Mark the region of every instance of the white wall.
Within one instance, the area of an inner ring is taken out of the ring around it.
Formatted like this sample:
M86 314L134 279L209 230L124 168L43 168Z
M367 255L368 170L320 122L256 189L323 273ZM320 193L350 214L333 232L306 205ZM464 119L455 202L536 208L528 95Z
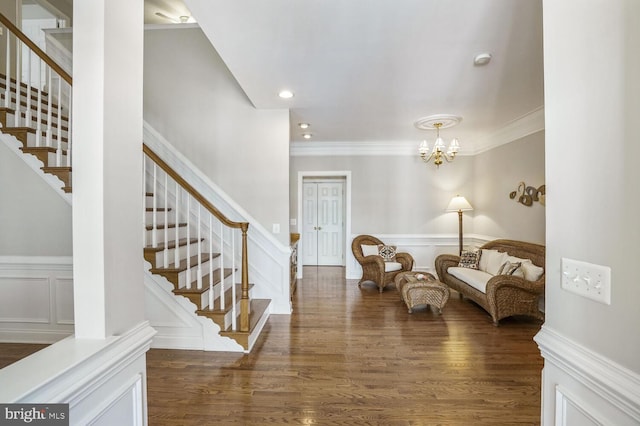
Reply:
M464 235L474 234L491 237L507 238L545 244L545 207L539 203L526 207L509 198L509 193L517 188L520 180L537 187L544 183L544 131L531 135L472 157L458 157L452 164L444 164L438 169L432 164L424 164L417 156L296 156L291 158L290 197L291 218L297 217L297 175L299 171L317 171L348 170L352 172L352 231L354 235L365 233L378 234L453 234L457 236L458 228L457 215L444 211L451 198L457 194L465 196L475 209L464 214ZM292 228L292 232L298 232L298 226Z
M267 229L272 230L272 224L279 224L282 232L274 236L284 245L289 245L289 235L284 231L288 228L289 180L289 118L287 110L255 110L200 28L172 30L147 30L145 34L144 119L168 140L214 182Z
M298 194L297 177L299 171L352 171L352 234L415 234L452 233L457 235L458 223L456 214L444 212L450 199L458 193L471 197L473 186L473 157L458 157L452 164L443 164L438 170L432 163L426 164L417 156L300 156L292 157L290 171L291 194L290 213L292 218L297 217ZM469 220L464 232L473 232L473 226ZM297 232L298 227L292 227L292 231Z
M640 289L636 267L640 227L637 217L640 206L640 169L637 162L640 157L640 61L640 2L635 0L597 1L585 2L578 0L544 0L545 91L546 133L547 229L546 322L539 338L545 359L545 374L543 394L544 424L584 424L562 412L561 401L571 401L589 415L604 424L638 424L640 420L640 311ZM564 257L611 267L611 305L602 304L561 289L561 261Z
M474 233L538 243L545 245L545 206L535 200L532 206L526 206L509 197L512 191L518 191L519 182L538 188L545 183L545 164L544 160L545 146L544 130L475 156L473 201L474 213L473 227Z
M61 197L19 157L6 146L4 142L0 142L0 256L72 256L71 206Z

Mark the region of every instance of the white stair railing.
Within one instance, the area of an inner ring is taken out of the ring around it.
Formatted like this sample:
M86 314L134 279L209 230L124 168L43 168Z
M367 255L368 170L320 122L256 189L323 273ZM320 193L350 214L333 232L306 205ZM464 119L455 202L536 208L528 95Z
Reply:
M245 222L236 222L228 219L173 170L148 147L143 145L145 156L144 166L146 210L147 210L145 227L152 229L145 241L145 246L159 248L162 252L156 259L162 258L156 268L178 268L180 264L185 264L184 277L178 284L179 288L203 290L203 286L208 286L208 310L226 311L229 307L231 314L231 330L236 331L249 331L249 292L247 248L247 233L249 224ZM241 273L241 295L238 309L236 295L236 273L239 269ZM174 250L173 257L173 266L169 264L170 250ZM236 239L241 238L242 244L238 247ZM168 232L169 226L175 227L174 232ZM240 325L235 319L240 313ZM231 289L230 297L225 293ZM180 232L180 228L184 229L184 235ZM159 235L164 240L159 242ZM217 298L218 306L214 305Z
M0 13L0 24L7 30L6 45L5 69L0 71L4 73L5 86L2 105L13 113L13 128L34 128L35 137L27 139L27 147L49 147L54 154L52 159L46 162L47 167L71 167L71 117L72 77L58 65L6 17Z

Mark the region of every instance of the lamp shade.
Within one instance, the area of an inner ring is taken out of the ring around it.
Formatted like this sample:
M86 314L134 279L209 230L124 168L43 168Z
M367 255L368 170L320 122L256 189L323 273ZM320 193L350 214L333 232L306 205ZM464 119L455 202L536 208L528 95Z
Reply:
M462 196L456 195L458 196L454 196L447 207L446 211L469 211L474 209L467 200Z

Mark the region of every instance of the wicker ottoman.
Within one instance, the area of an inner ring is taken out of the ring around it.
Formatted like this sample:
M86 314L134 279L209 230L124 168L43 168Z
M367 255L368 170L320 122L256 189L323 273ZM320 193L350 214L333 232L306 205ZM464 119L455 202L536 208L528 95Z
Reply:
M410 271L401 273L396 276L394 281L401 298L408 307L408 312L412 313L413 307L420 305L431 305L438 308L438 313L442 314L442 309L446 304L450 296L449 289L446 285L437 280L435 276L429 273L425 272Z

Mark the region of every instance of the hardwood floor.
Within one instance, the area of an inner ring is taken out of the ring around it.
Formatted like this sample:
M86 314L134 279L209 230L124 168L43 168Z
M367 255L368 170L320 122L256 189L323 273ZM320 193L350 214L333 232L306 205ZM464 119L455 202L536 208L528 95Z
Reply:
M5 367L42 349L48 346L47 344L34 344L12 343L0 343L0 369Z
M358 288L356 281L343 279L344 269L335 267L306 267L294 299L294 313L290 316L272 314L251 355L194 351L152 350L148 352L148 396L150 425L379 425L539 425L542 359L533 338L542 323L527 318L505 319L497 329L482 309L454 293L440 315L422 308L410 314L391 285L381 295L373 283Z

